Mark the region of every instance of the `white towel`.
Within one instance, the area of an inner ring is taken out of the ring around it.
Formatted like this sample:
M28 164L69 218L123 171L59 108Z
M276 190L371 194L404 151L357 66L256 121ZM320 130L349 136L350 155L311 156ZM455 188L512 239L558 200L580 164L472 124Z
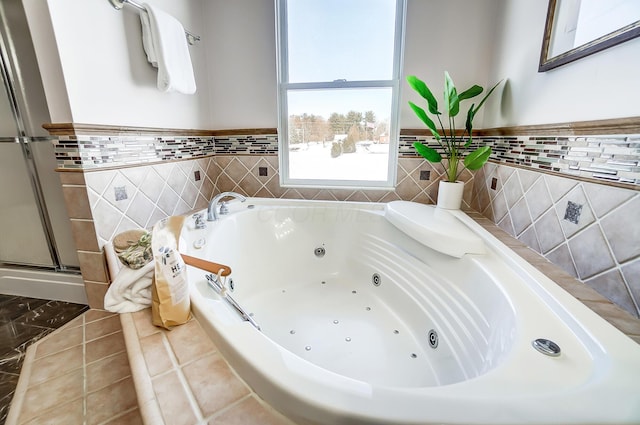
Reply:
M142 34L143 47L145 52L147 56L148 62L152 64L156 68L158 67L157 58L153 44L150 25L149 16L148 14L143 12L139 14L141 21L142 30L143 36Z
M154 260L139 269L132 269L121 264L117 257L110 242L104 246L108 266L111 276L115 275L115 279L110 285L104 299L104 308L108 311L118 313L122 313L135 312L151 306L152 299L151 290L154 275L155 265Z
M143 43L149 62L158 67L158 78L157 83L158 89L164 92L175 91L186 94L192 94L196 92L196 87L192 64L184 29L181 23L171 15L146 3L144 4L148 17L148 27L146 27L145 17L141 17L143 32Z

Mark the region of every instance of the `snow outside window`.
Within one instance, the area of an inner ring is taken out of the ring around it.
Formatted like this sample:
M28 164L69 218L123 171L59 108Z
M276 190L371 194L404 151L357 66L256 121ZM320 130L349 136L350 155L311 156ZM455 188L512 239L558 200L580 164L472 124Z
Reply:
M406 0L277 0L278 76L279 128L281 185L289 186L380 188L393 188L395 183L398 135L398 107L403 30Z

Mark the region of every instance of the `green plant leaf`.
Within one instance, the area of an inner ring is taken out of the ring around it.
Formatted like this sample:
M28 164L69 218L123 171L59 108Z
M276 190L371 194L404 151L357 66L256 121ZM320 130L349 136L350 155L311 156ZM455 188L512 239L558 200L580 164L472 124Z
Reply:
M434 137L438 140L440 140L440 136L437 131L436 125L428 116L424 110L420 107L414 104L413 102L409 101L408 103L413 110L416 115L425 123L431 132Z
M488 160L491 154L491 148L488 146L484 146L479 148L467 155L464 159L464 164L467 169L472 170L477 170L481 168Z
M445 71L445 80L444 101L447 108L448 113L449 117L455 117L459 112L459 99L456 88L452 80L447 71Z
M472 98L480 94L484 90L481 86L475 85L470 88L459 94L458 97L460 101Z
M474 112L474 116L482 106L487 99L492 93L496 88L503 80L501 80L493 86L487 93L475 109Z
M473 103L467 113L467 119L466 117L465 127L469 137L468 141L465 144L465 148L466 148L471 144L472 140L472 135L473 125L472 123L475 115L474 108L474 104Z
M406 77L408 84L426 100L428 105L429 112L437 115L441 114L438 110L438 106L437 101L435 97L430 90L426 84L416 76L411 75Z
M434 163L442 162L442 156L435 150L419 142L414 142L413 145L417 152L427 160Z

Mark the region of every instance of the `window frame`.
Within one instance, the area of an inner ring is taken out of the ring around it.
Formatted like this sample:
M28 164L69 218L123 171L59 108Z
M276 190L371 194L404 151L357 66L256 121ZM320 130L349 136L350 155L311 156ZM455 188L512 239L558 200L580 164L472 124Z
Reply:
M287 42L288 38L287 15L287 0L275 0L276 6L276 27L277 83L278 134L280 179L280 186L285 187L330 188L341 189L376 189L391 190L395 189L397 178L398 151L400 130L399 126L401 89L400 81L402 73L406 12L406 0L396 0L393 64L392 78L388 80L359 80L351 81L341 80L317 82L304 82L290 83L288 76L288 57ZM391 88L391 113L389 127L389 147L387 181L362 180L302 179L293 179L289 177L289 137L287 95L289 91L316 90L346 90L360 88Z

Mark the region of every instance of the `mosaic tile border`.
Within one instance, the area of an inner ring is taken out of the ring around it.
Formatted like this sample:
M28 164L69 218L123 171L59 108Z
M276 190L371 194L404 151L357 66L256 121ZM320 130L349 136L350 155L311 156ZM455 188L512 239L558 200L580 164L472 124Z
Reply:
M240 154L257 155L278 155L278 137L275 133L274 135L246 136L215 137L215 154L224 155L236 155Z
M619 136L543 136L493 136L475 137L473 147L487 145L492 147L492 160L499 163L511 164L573 176L588 178L606 182L613 182L640 186L640 135L623 135ZM201 157L211 155L278 155L278 135L268 135L246 135L207 137L143 136L61 136L53 142L58 166L62 169L89 169L122 166ZM434 138L426 136L405 136L400 137L398 150L400 158L414 158L419 156L412 147L413 142L419 141L439 150L439 145Z
M90 169L122 166L155 162L194 158L210 155L214 153L214 137L140 136L97 136L80 135L76 136L61 136L53 141L58 169Z
M555 172L564 175L588 178L608 182L615 182L640 186L640 134L615 136L588 136L554 137L522 136L512 137L496 136L474 137L473 148L484 145L492 146L492 153L490 159L500 163L519 165L528 168ZM419 141L442 152L435 138L424 136L401 136L400 140L399 153L401 157L413 157L418 156L412 146L414 142Z

